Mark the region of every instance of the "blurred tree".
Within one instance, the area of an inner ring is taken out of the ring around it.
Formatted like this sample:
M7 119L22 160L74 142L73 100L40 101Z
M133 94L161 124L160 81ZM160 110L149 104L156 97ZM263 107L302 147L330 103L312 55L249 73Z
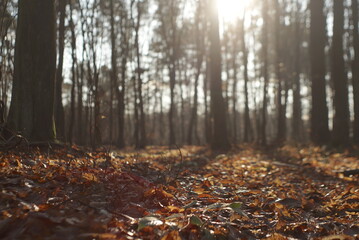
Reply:
M354 103L354 143L358 144L359 142L359 33L358 20L359 22L358 15L358 0L352 0L352 11L353 33L353 37L354 55L355 53L354 59L352 63L352 71L353 75L352 80L353 87Z
M301 22L300 14L301 4L299 0L296 0L295 4L294 19L294 50L295 48L294 57L294 72L293 87L292 85L293 91L293 101L292 132L292 138L297 141L303 141L303 127L302 114L301 93L301 82L300 84L301 76L301 68L303 67L301 64L301 59L302 57L301 50L302 41L303 41L301 25L302 21Z
M267 96L268 92L269 76L268 70L269 66L268 59L268 30L269 22L268 24L269 19L268 12L268 0L263 0L262 5L262 16L263 20L262 33L262 59L263 63L262 71L262 75L264 82L263 88L263 92L262 117L261 129L260 132L261 136L260 141L262 145L267 145L267 111L268 101Z
M245 96L244 105L245 103L244 110L244 142L249 142L253 133L252 134L252 129L250 119L249 97L249 90L248 86L249 82L248 69L248 52L245 35L246 37L245 20L245 16L244 14L242 21L242 29L241 36L242 46L243 64L244 68L243 72L244 84L244 98Z
M59 21L58 30L58 61L56 73L55 97L55 115L56 131L56 135L58 140L65 140L65 117L63 104L62 99L62 95L63 73L64 53L65 45L65 26L66 10L67 0L63 0L58 2Z
M327 144L330 140L330 134L328 124L328 110L326 98L326 82L325 77L326 73L325 66L325 54L324 50L326 42L326 19L323 12L324 4L324 0L311 0L309 6L311 15L310 38L310 54L311 70L312 92L311 126L311 140L316 144Z
M333 30L332 53L332 64L331 69L332 79L334 86L334 108L335 112L333 122L333 132L332 141L334 145L347 145L349 142L349 116L350 118L349 111L348 90L347 77L345 71L344 50L343 52L344 16L344 1L334 1L334 19Z
M219 24L217 2L216 0L210 0L209 22L210 22L209 38L210 44L210 57L209 55L210 63L209 67L210 69L210 83L211 103L211 107L213 122L212 128L213 130L213 135L211 145L212 149L217 150L227 150L230 146L227 134L226 114L225 109L225 105L222 93L221 65L221 48L219 32Z

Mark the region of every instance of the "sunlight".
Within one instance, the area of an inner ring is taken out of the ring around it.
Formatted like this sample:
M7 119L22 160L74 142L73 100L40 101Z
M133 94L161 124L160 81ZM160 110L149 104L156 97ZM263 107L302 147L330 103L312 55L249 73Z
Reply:
M220 18L224 20L224 21L233 22L242 17L247 6L250 1L251 0L217 0L218 2L218 6L219 14Z

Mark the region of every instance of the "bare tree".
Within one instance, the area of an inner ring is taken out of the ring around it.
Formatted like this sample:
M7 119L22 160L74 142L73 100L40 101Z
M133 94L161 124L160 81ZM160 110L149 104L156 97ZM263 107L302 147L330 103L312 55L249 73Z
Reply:
M324 0L311 0L309 6L311 14L310 39L310 54L311 70L312 92L311 126L311 140L316 144L326 144L330 139L330 134L328 124L328 109L326 99L326 87L325 76L326 72L325 67L325 54L324 50L326 42L326 20L323 12L324 4Z
M209 32L210 50L210 66L209 64L210 72L210 78L211 108L213 123L212 127L213 129L213 137L211 143L212 149L217 150L227 150L230 146L229 141L227 135L227 127L226 118L225 105L222 93L221 65L221 46L219 32L219 26L218 11L215 0L210 0L210 14L209 18L210 26Z
M8 122L10 128L20 132L30 141L49 141L54 140L55 136L54 121L54 97L55 85L56 63L56 51L55 0L50 0L46 1L40 0L26 1L28 0L20 0L19 2L17 27L16 36L15 63L14 78L11 103Z
M267 100L268 102L267 96L269 79L268 66L269 65L268 60L268 22L269 18L268 13L268 0L263 0L262 11L263 24L262 35L262 54L263 62L262 75L264 80L263 91L263 97L262 114L261 112L262 118L261 129L260 134L261 132L261 138L260 140L262 145L266 145L267 143L267 134L266 130L267 124L267 104L268 106Z
M352 80L353 87L354 103L354 141L357 145L359 142L359 37L358 16L358 0L352 0L352 8L353 36L353 44L355 53L355 57L352 63L352 71L353 75Z

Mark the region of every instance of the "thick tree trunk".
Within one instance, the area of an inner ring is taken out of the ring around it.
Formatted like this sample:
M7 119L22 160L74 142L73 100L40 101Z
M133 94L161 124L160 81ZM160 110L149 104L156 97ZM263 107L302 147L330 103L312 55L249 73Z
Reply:
M225 105L222 93L221 65L221 47L219 33L219 27L218 10L216 6L216 1L212 0L210 3L211 12L210 10L210 28L209 32L210 48L210 79L211 107L213 122L212 128L213 130L213 135L211 143L212 150L226 150L230 148L230 146L227 135L227 127L226 118Z
M13 89L9 117L9 127L19 132L30 141L49 141L54 140L55 136L54 119L54 98L55 86L56 64L56 53L55 0L49 0L45 1L41 0L19 0L18 21L17 25L15 55L15 63Z
M344 1L334 1L334 19L333 32L332 55L332 80L334 84L334 105L335 113L333 121L333 132L332 141L335 146L341 145L341 146L349 144L349 127L350 119L349 111L348 90L347 77L345 71L345 67L343 45L344 23Z
M312 92L311 127L311 139L314 143L319 145L328 143L330 140L330 134L328 124L328 109L326 99L326 86L325 77L326 73L325 66L325 51L324 51L326 40L326 20L323 12L324 4L324 0L311 0L310 3L311 20L310 33L310 54L311 70Z

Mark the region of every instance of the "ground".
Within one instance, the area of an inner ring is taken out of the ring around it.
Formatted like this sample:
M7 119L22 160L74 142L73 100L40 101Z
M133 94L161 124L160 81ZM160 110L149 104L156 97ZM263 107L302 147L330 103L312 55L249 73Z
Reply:
M98 152L86 152L76 147L41 150L24 148L0 153L0 239L159 239L163 240L196 239L359 239L359 196L358 175L342 174L344 170L359 169L359 155L356 149L336 151L310 146L302 147L288 146L264 150L248 145L244 145L225 154L214 153L203 147L190 146L172 150L162 147L150 147L143 151L114 151L108 148Z

